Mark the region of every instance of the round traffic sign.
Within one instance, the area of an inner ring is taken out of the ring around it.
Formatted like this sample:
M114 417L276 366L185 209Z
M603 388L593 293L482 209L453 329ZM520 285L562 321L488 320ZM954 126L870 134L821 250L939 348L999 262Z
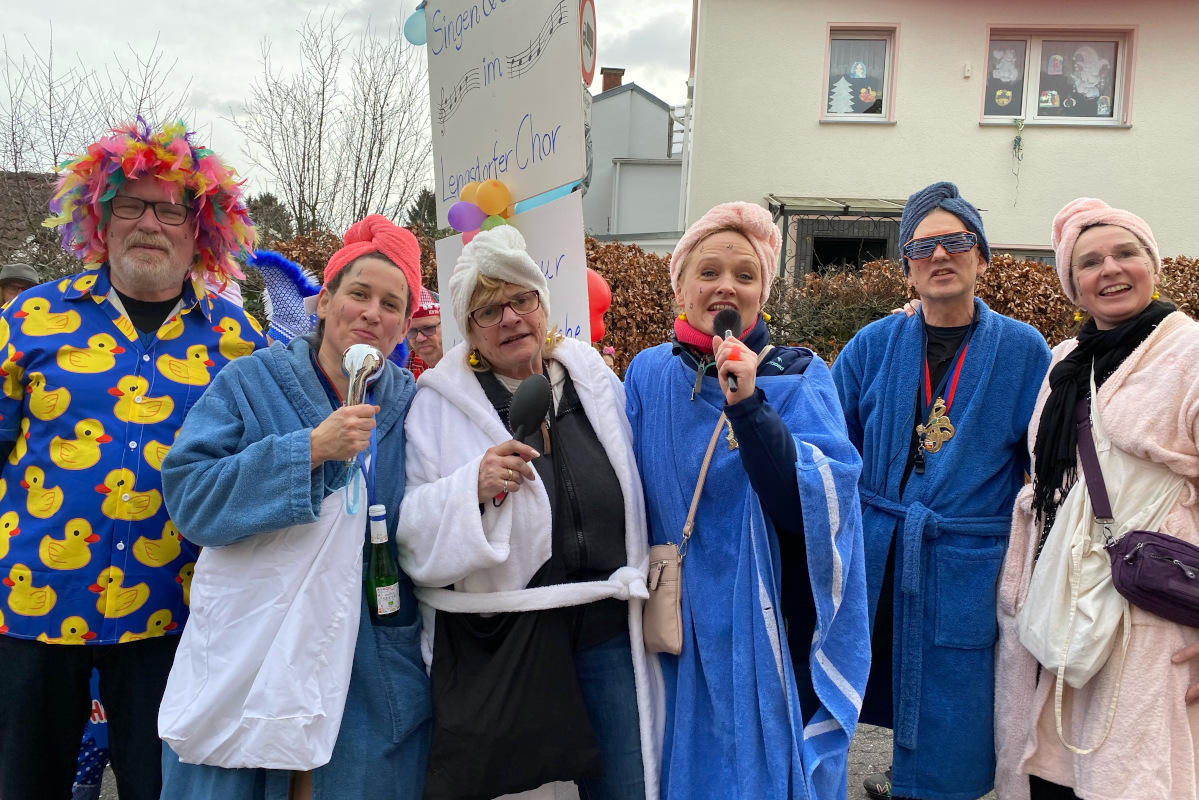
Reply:
M590 87L594 77L596 61L596 24L594 0L582 0L580 12L580 45L581 63L583 82Z

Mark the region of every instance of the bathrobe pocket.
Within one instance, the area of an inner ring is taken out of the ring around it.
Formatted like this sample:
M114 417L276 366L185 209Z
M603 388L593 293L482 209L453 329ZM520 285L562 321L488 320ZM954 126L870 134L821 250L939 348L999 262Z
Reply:
M1000 544L980 549L949 547L940 547L935 550L936 572L936 604L935 645L963 649L980 649L992 647L997 639L998 630L996 614L996 586L1005 551L1005 545Z

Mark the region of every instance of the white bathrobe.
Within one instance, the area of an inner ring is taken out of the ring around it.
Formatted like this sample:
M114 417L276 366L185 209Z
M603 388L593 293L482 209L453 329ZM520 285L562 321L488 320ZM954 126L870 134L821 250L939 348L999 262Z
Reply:
M497 509L489 501L479 513L478 469L486 449L512 439L474 374L465 364L466 344L461 343L446 354L436 367L424 372L405 424L407 443L407 490L400 510L397 540L401 567L415 582L424 617L422 648L427 667L432 663L435 609L457 613L491 613L534 610L579 605L610 597L627 599L647 800L658 798L664 715L663 683L658 658L647 658L642 639L642 609L647 590L648 543L644 499L632 448L623 385L592 347L568 337L555 348L553 356L570 375L585 412L619 480L624 500L627 565L615 571L607 580L525 588L529 580L550 557L552 536L549 499L541 480L526 482Z

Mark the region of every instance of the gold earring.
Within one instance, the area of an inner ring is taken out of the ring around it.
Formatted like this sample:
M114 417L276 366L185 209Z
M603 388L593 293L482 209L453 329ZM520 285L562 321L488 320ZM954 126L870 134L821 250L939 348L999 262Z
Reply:
M479 364L479 360L476 354L476 352L472 350L470 354L468 359L468 363L472 366L476 366Z
M1152 297L1153 300L1158 300L1160 296L1159 293L1157 289L1155 289L1153 294Z
M1083 320L1083 312L1081 309L1077 309L1074 315L1074 321L1079 322Z
M552 341L552 337L547 331L547 334L545 338L545 343L549 345Z
M681 312L680 314L679 312L677 319L682 321L686 321L687 317L685 312Z
M764 321L768 322L772 320L771 315L763 311L762 314Z

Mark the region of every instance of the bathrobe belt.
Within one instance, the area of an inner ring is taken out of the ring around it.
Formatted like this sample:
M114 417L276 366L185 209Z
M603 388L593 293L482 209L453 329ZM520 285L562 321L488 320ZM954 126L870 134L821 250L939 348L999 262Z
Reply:
M863 497L865 504L902 522L901 543L903 551L901 623L899 631L900 675L898 705L896 710L894 734L899 745L909 749L916 748L921 695L923 631L923 599L922 544L925 539L935 539L943 533L988 537L1003 537L1010 533L1011 515L975 517L943 517L917 501L905 506L879 495Z

